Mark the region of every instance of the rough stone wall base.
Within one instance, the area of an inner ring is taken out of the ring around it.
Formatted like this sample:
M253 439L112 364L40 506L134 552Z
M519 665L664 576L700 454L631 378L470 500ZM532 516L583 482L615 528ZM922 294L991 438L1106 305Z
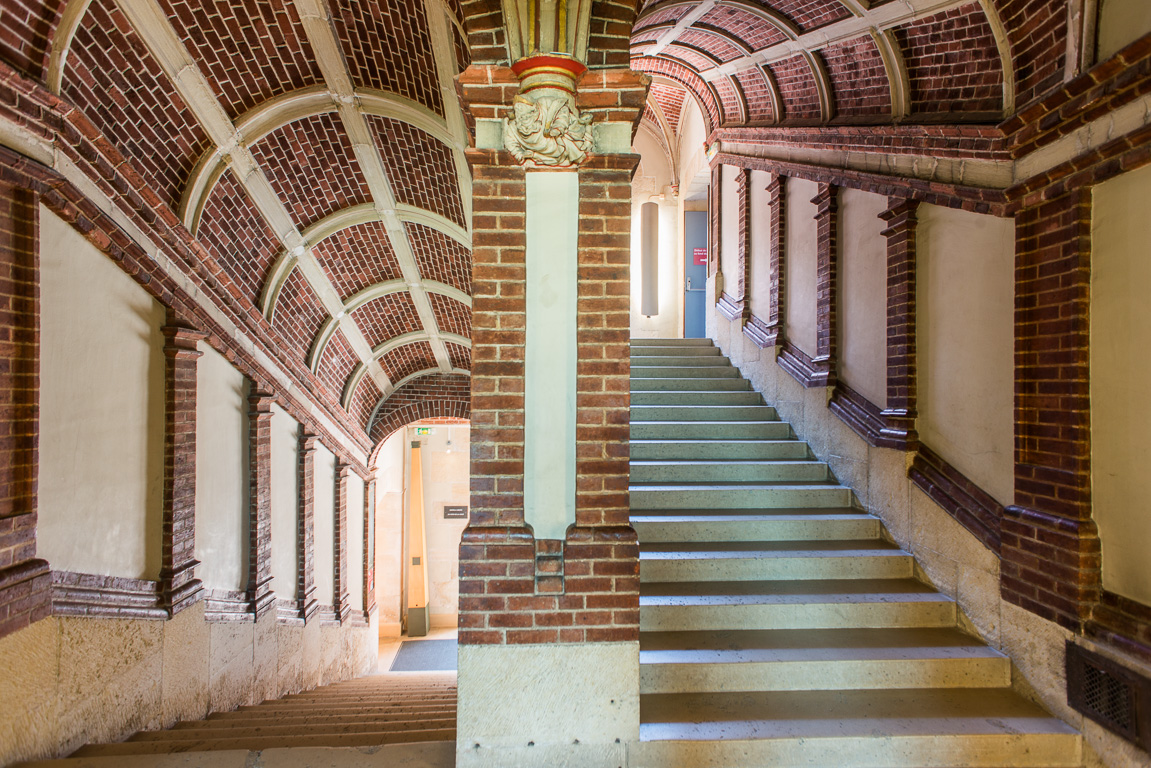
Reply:
M519 768L558 768L565 766L588 768L616 768L627 764L626 747L639 738L639 647L637 642L531 645L461 645L458 659L459 705L457 721L457 768L500 768L513 765Z
M0 640L0 701L4 701L4 715L0 720L0 764L66 755L86 743L118 741L139 730L164 728L181 720L201 718L213 711L225 711L371 672L377 660L377 627L368 626L289 625L277 622L274 611L266 614L257 622L205 622L201 601L168 621L50 617Z

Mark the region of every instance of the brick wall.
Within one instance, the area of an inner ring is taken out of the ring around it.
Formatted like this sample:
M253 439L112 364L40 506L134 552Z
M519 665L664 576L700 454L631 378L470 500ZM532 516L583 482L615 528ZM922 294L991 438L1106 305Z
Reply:
M0 179L0 638L47 615L49 604L49 581L47 562L36 558L36 468L38 444L38 370L39 348L38 315L39 311L37 196Z

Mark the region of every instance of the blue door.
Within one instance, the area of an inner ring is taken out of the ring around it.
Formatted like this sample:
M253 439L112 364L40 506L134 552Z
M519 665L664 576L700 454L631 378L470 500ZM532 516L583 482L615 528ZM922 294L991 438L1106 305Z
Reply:
M701 338L705 336L705 318L706 306L705 301L707 270L707 211L685 211L684 216L685 269L684 338Z

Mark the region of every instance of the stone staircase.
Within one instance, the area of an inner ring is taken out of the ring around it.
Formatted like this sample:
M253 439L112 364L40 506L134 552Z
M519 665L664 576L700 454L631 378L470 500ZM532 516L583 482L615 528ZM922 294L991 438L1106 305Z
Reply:
M166 730L140 732L123 742L87 745L64 760L32 763L27 766L58 766L62 768L129 768L158 765L250 768L254 766L323 766L330 768L372 765L391 765L412 768L445 768L454 764L456 721L456 674L450 673L396 673L367 676L227 712L215 713L202 720L182 722Z
M886 538L880 521L855 506L851 490L841 485L708 340L632 340L631 397L631 518L641 541L641 743L628 753L630 768L680 766L1082 766L1081 738L1074 730L1011 690L1011 660L958 629L957 604L916 578L913 558Z

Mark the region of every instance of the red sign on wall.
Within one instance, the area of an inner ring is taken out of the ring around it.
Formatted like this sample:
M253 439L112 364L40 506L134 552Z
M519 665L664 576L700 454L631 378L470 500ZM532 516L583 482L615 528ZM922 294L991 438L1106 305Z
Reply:
M701 248L693 248L693 265L699 265L706 266L707 264L708 249L705 247Z

